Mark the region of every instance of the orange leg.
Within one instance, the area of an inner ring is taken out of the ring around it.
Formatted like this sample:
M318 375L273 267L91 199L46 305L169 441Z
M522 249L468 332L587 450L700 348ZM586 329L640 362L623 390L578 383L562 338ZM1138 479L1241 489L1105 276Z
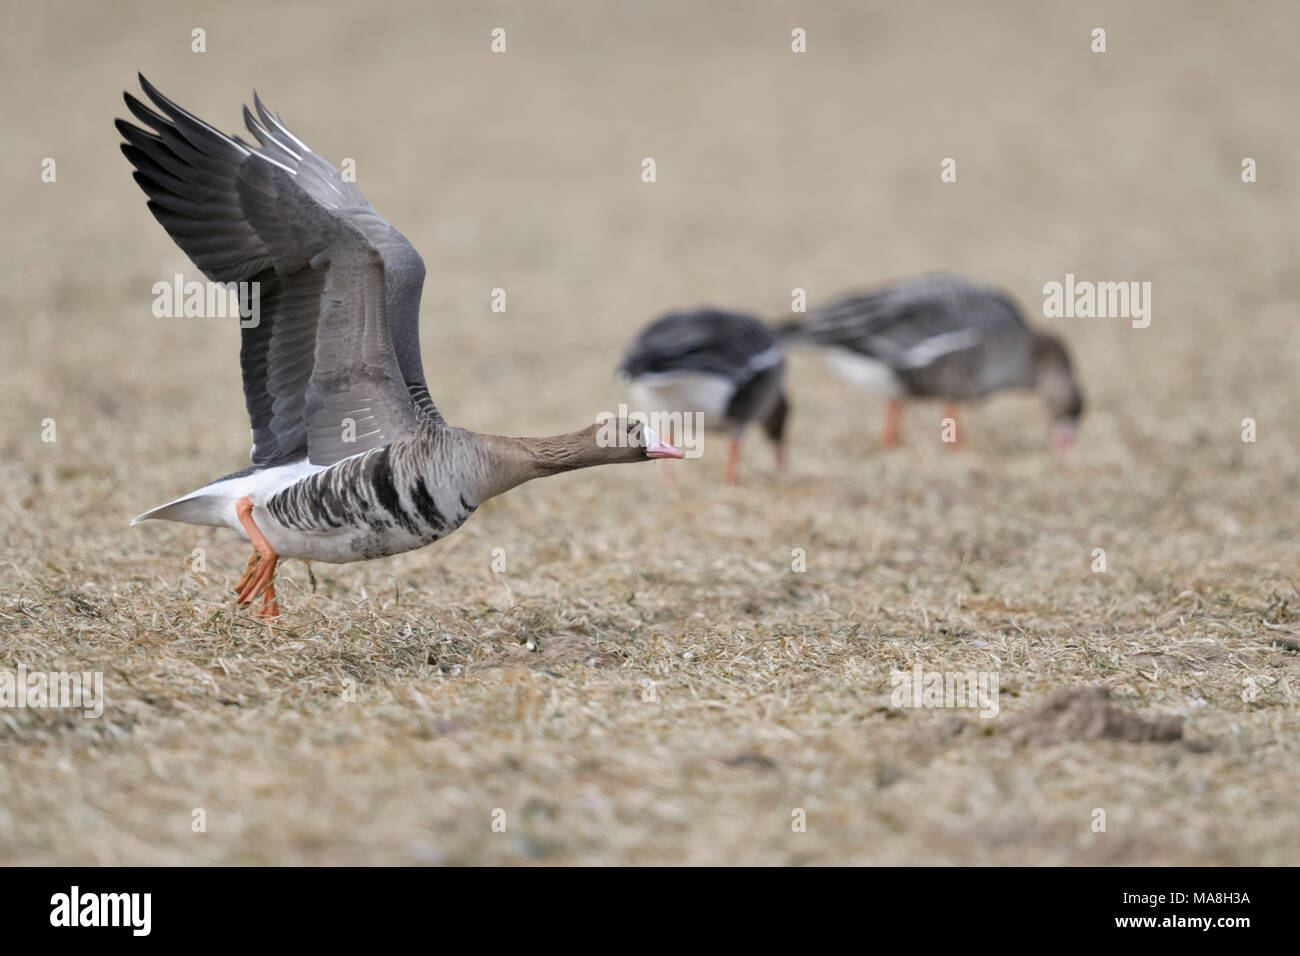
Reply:
M775 442L773 446L775 462L775 467L777 471L784 471L786 464L785 446L783 442Z
M249 497L245 496L236 501L236 513L246 531L255 550L256 561L250 557L248 570L241 582L243 586L237 593L237 604L249 604L259 595L264 594L264 601L259 616L278 616L278 602L276 602L272 583L278 557L252 518L253 505Z
M882 434L882 446L889 448L898 446L900 441L900 430L903 405L901 399L893 399L887 404L885 425Z
M949 447L955 449L960 445L960 430L957 421L957 413L955 404L951 402L946 402L943 408L943 418L952 420L953 424L953 442L947 443Z
M724 480L728 484L734 484L738 481L739 475L740 449L740 439L738 436L732 438L729 445L728 456Z

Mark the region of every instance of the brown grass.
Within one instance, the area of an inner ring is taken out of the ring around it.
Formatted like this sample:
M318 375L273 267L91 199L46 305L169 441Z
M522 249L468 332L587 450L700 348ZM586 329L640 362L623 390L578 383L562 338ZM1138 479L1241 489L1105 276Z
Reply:
M1288 5L1104 4L1085 15L1030 2L991 16L960 6L783 5L596 7L563 19L521 3L476 10L226 4L157 7L60 3L3 12L4 87L25 100L4 149L4 327L0 667L102 669L108 705L98 721L51 710L0 710L0 861L30 863L1290 863L1297 853L1300 548L1296 534L1297 282L1294 12ZM1065 276L1154 282L1153 326L1136 331L1120 320L1063 321L1091 402L1080 445L1067 462L1047 455L1041 408L1011 395L965 410L962 450L941 447L936 404L909 409L901 451L879 452L880 407L838 385L810 355L793 357L793 469L778 478L755 435L740 488L722 487L717 441L666 490L655 466L608 469L537 482L488 505L452 539L423 552L347 567L284 565L281 620L268 628L231 604L246 548L225 531L156 524L127 529L130 516L239 466L247 452L233 328L216 320L151 319L149 287L186 264L145 210L109 126L136 66L200 115L231 129L252 85L331 161L353 156L367 197L415 242L430 268L422 318L431 391L450 420L480 430L532 435L577 427L624 398L610 371L625 340L660 309L710 302L780 315L796 285L816 301L843 288L941 266L999 283L1035 311L1042 283ZM1096 684L1126 719L1183 719L1181 741L1133 743L1085 733L1011 735L1055 690ZM998 670L1002 716L893 707L888 674L920 662L927 670ZM1111 53L1087 53L1088 30L1107 26ZM494 25L509 28L509 54L486 53ZM794 25L809 29L809 54L787 52ZM958 158L958 184L937 182L942 157ZM659 183L639 183L641 157L657 157ZM193 27L208 29L208 54L187 52ZM1240 183L1241 157L1258 159L1259 183ZM511 296L505 316L487 310L495 286ZM45 155L58 160L57 184L37 180ZM1256 445L1239 441L1243 417L1260 423ZM42 419L56 419L58 442L40 442ZM1089 570L1096 547L1107 550L1108 573ZM494 548L505 549L507 573L490 572Z

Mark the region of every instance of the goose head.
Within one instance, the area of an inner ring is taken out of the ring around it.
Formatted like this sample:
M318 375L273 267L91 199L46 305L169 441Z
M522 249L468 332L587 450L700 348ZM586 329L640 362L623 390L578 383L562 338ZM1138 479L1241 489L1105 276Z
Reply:
M535 469L539 474L554 474L598 465L684 458L683 452L666 442L647 423L633 419L603 416L594 424L576 432L545 438L521 439Z
M1047 407L1052 417L1053 446L1059 451L1067 450L1075 443L1080 418L1084 409L1084 399L1074 374L1069 354L1063 342L1055 336L1039 332L1034 339L1034 388Z
M599 422L590 429L591 438L602 457L602 462L630 462L661 459L684 459L684 453L667 442L644 421L626 418L615 418L603 422Z
M762 419L762 427L764 432L773 445L778 468L783 467L785 462L785 450L784 437L790 412L790 404L786 395L782 390L770 412Z

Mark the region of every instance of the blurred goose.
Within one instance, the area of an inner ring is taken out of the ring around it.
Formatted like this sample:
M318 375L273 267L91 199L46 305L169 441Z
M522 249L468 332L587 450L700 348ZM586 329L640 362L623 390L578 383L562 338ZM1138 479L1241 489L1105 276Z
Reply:
M783 465L783 436L790 405L782 388L785 365L783 353L772 331L760 320L749 315L708 309L668 314L648 325L633 342L618 369L629 381L632 404L645 413L701 415L704 427L731 435L725 479L730 483L738 479L741 434L750 422L759 422L774 446L778 468Z
M954 402L977 398L1002 389L1021 388L1035 390L1047 406L1052 419L1055 446L1063 450L1073 443L1084 404L1066 348L1060 338L1030 329L1017 306L1003 294L960 277L935 275L901 281L867 293L847 296L779 329L783 340L824 346L827 360L849 383L889 398L883 441L886 446L897 445L903 397L935 397L946 401L945 416L956 420Z
M168 100L141 76L140 83L154 110L126 93L126 107L147 129L117 120L124 154L137 170L133 176L149 198L148 207L176 243L211 281L259 283L261 313L241 331L241 369L252 434L252 465L137 517L227 527L249 539L255 549L236 591L241 605L263 597L259 615L276 615L273 573L281 556L338 563L373 558L420 548L453 532L485 500L536 477L602 464L683 457L640 422L607 421L564 436L508 439L448 426L431 400L421 365L417 312L426 268L412 245L371 207L358 190L266 110L255 95L256 118L245 108L244 121L258 146L224 134Z

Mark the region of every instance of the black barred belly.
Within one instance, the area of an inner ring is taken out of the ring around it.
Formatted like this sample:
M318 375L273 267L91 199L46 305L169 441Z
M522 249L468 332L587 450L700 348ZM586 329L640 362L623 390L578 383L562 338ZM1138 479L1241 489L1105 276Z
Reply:
M277 492L264 505L274 519L286 528L308 536L331 538L330 552L338 550L340 538L346 540L346 557L323 557L319 560L349 561L381 557L416 549L442 538L460 526L476 509L462 495L430 488L424 475L404 461L395 459L389 446L343 461Z

